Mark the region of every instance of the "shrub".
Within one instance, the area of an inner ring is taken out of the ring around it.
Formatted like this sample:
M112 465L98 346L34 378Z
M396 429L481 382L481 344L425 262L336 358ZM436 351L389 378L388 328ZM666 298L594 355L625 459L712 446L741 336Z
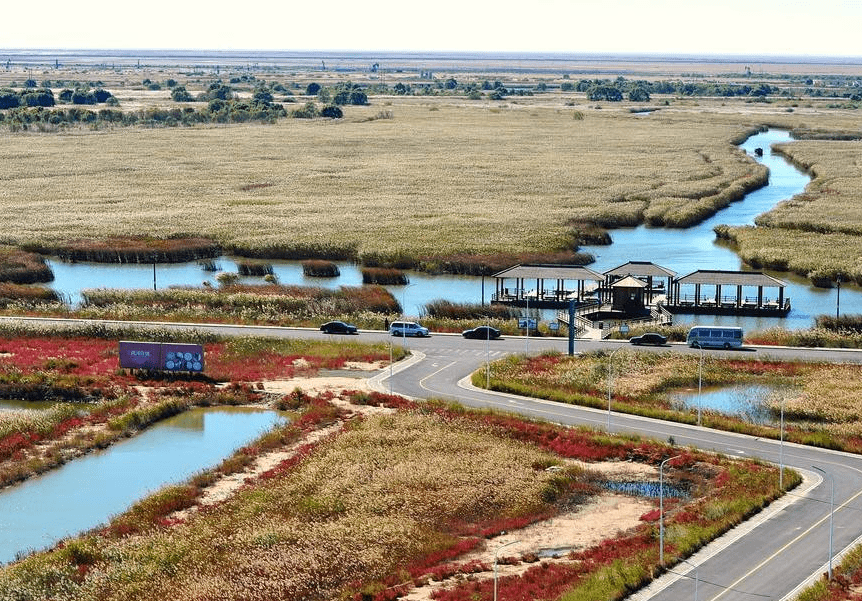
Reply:
M310 277L337 277L340 275L340 271L337 265L331 261L310 259L302 262L303 272L304 275Z
M395 285L405 285L409 283L409 279L403 271L396 269L367 267L361 269L364 284Z

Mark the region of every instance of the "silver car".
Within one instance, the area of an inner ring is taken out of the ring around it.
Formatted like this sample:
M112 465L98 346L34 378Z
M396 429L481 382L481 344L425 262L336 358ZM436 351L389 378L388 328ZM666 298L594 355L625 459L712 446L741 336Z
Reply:
M408 337L428 337L430 334L428 329L415 322L395 321L389 326L389 333L393 336Z

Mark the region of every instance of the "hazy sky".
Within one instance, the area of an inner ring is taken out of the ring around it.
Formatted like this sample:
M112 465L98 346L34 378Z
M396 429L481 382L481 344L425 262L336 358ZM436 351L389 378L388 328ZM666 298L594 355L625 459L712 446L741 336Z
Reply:
M859 30L862 25L862 0L599 0L579 1L549 0L435 0L431 2L364 0L273 0L231 1L147 0L140 2L43 0L35 3L17 1L4 3L0 48L130 48L155 49L389 50L486 51L585 53L659 53L836 56L862 56Z

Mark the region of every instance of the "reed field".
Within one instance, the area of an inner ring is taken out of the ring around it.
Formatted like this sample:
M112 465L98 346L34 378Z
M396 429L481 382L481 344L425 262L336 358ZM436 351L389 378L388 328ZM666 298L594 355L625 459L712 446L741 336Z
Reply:
M858 366L763 360L736 360L705 356L701 373L699 355L641 353L625 350L614 355L611 385L613 410L694 424L698 416L690 409L681 409L668 392L697 390L700 376L704 387L739 385L766 385L776 392L763 398L759 407L776 421L783 406L786 423L785 440L862 453L862 411L859 400L862 389L862 369ZM491 364L491 389L600 408L607 408L609 356L603 352L592 352L573 358L551 353L529 358L514 356ZM776 438L780 435L776 426L706 410L701 413L704 426ZM474 385L485 386L485 371L474 373Z
M673 108L642 119L621 107L578 106L582 119L573 118L575 110L561 102L518 100L496 104L467 102L454 98L391 98L352 108L343 120L284 119L270 125L201 126L193 128L76 130L59 133L0 133L0 159L4 164L0 207L8 223L4 242L41 248L62 247L71 239L102 239L114 236L210 237L227 250L245 255L302 258L362 257L363 253L433 257L462 253L551 252L573 248L579 224L624 225L649 220L654 223L688 223L694 214L701 218L761 181L765 171L732 145L764 117ZM394 117L369 120L384 103Z
M795 272L823 285L830 285L840 277L845 282L862 283L862 168L858 159L862 146L862 141L827 140L801 140L781 146L781 150L794 164L810 172L814 178L805 192L783 202L755 220L758 227L730 228L725 234L744 261L754 266Z

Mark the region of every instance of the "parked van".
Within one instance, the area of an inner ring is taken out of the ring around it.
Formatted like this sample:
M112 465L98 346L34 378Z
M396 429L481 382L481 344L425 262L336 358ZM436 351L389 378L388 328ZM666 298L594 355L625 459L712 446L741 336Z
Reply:
M413 337L426 337L430 335L428 329L415 322L394 321L390 326L389 333L393 336L397 336L404 337L408 336Z
M690 329L687 338L687 343L689 347L704 348L710 347L727 349L734 348L738 348L742 346L743 332L742 328L738 327L710 326L696 326Z

